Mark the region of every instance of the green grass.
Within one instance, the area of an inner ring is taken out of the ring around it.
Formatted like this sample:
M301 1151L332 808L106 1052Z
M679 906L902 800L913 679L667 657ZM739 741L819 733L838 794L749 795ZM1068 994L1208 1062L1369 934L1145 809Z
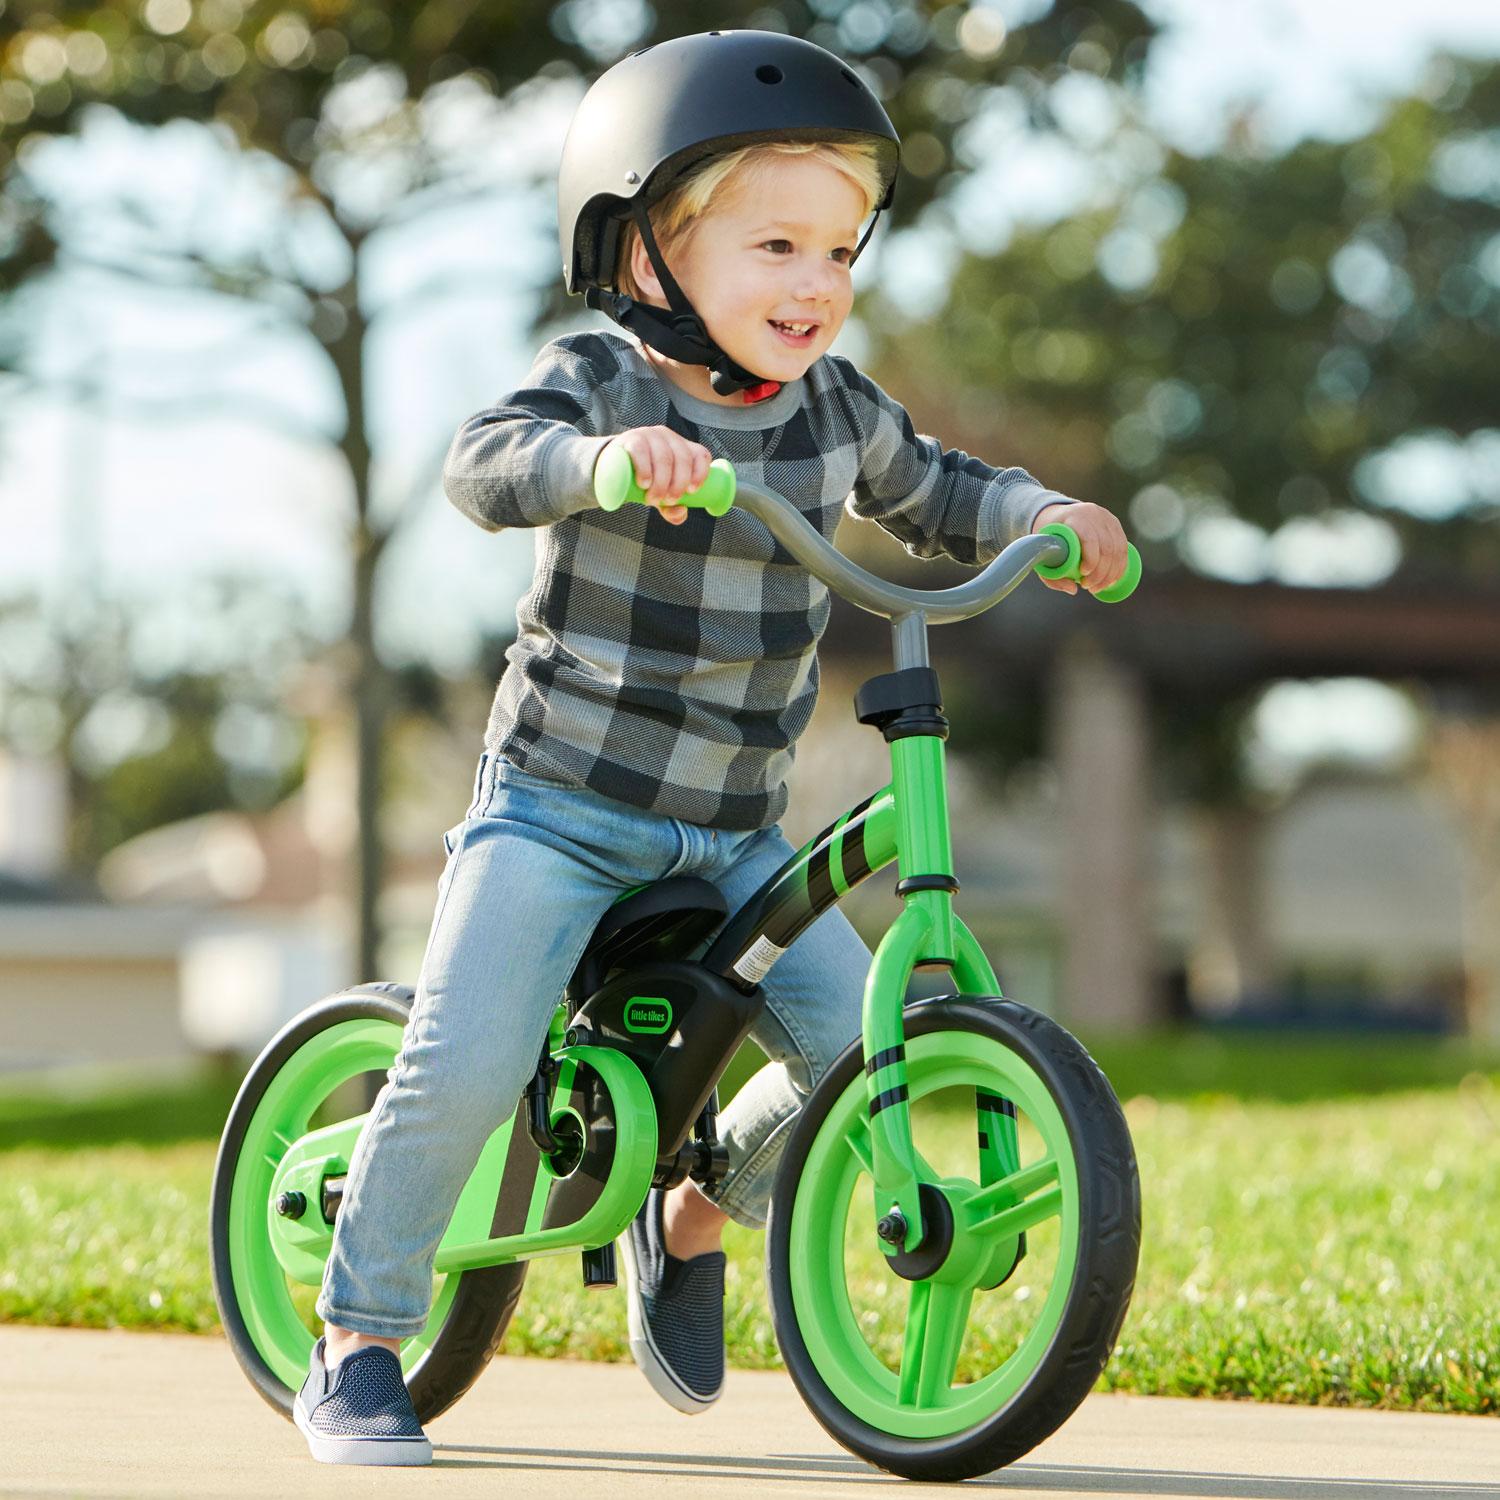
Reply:
M1493 1191L1493 1164L1500 1152L1500 1079L1476 1071L1453 1087L1306 1102L1136 1096L1126 1104L1141 1166L1145 1229L1136 1296L1101 1387L1132 1392L1479 1413L1500 1413L1500 1274L1492 1248L1500 1239L1500 1199ZM29 1147L0 1154L0 1320L207 1330L216 1325L205 1242L211 1142L159 1146ZM583 1291L574 1255L535 1262L504 1350L556 1357L628 1359L622 1292ZM773 1367L779 1363L766 1306L760 1235L732 1226L726 1236L729 1357L736 1366ZM991 1320L1003 1323L1018 1284L997 1291Z
M1242 1099L1293 1102L1354 1097L1456 1085L1472 1074L1500 1073L1500 1047L1480 1045L1467 1039L1395 1034L1273 1033L1250 1030L1184 1030L1127 1036L1094 1036L1080 1027L1080 1037L1110 1079L1121 1100L1146 1094L1159 1100L1230 1096Z
M1484 1048L1460 1039L1393 1036L1268 1035L1254 1032L1171 1031L1124 1038L1091 1035L1081 1035L1123 1099L1145 1094L1161 1100L1230 1095L1241 1098L1300 1101L1454 1085L1472 1073L1500 1073L1500 1048ZM0 1151L32 1146L81 1147L128 1142L162 1144L217 1137L240 1082L241 1072L205 1070L193 1078L157 1085L118 1083L90 1091L11 1084L0 1087ZM730 1065L719 1088L724 1103L761 1064L764 1056L748 1042Z
M0 1152L27 1146L81 1147L122 1143L159 1144L215 1139L222 1129L243 1073L205 1070L194 1077L155 1085L122 1082L100 1089L11 1086L0 1092Z

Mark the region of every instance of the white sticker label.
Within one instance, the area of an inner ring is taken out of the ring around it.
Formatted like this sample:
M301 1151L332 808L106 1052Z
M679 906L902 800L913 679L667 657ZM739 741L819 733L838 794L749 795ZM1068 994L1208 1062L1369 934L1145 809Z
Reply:
M733 972L749 982L758 983L787 949L777 945L762 935L740 958L733 967Z

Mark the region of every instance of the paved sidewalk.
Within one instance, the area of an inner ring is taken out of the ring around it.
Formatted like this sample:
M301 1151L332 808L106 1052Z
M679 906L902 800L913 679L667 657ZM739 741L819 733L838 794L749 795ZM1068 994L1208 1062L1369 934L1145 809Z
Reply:
M730 1370L722 1402L704 1416L684 1417L662 1404L633 1366L499 1358L458 1406L430 1426L437 1456L431 1468L400 1471L315 1465L299 1433L255 1397L220 1337L0 1327L0 1496L387 1496L515 1496L530 1500L653 1497L848 1497L886 1489L901 1495L1001 1493L1016 1500L1154 1496L1229 1500L1500 1500L1500 1420L1100 1395L1091 1396L1060 1432L1017 1464L963 1487L912 1484L872 1469L834 1444L814 1421L784 1374Z

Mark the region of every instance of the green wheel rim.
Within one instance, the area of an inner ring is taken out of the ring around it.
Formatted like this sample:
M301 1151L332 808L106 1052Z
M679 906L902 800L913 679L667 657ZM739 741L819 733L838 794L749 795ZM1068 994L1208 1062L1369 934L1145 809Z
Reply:
M1047 1288L1028 1330L1002 1363L966 1384L953 1385L949 1376L904 1381L872 1350L851 1300L846 1263L846 1233L857 1179L868 1176L868 1099L864 1074L859 1073L833 1104L812 1142L796 1189L788 1245L789 1281L798 1329L813 1365L833 1396L851 1413L885 1434L916 1439L946 1438L988 1419L1010 1401L1043 1359L1062 1321L1077 1261L1079 1214L1078 1175L1065 1122L1046 1084L1025 1060L993 1037L966 1030L940 1030L907 1040L907 1076L911 1105L945 1088L978 1086L1011 1099L1042 1139L1042 1158L1021 1166L1028 1183L1053 1185L1026 1203L1037 1205L1032 1224L1059 1219L1056 1256ZM951 1356L956 1357L971 1310L981 1312L986 1293L932 1282L912 1282L902 1358L904 1373L913 1338L920 1347L925 1333L941 1347L945 1323L950 1328ZM946 1188L975 1191L980 1184L932 1176ZM940 1370L945 1355L932 1356Z
M233 1295L252 1342L271 1371L292 1390L301 1387L316 1337L303 1320L270 1239L271 1187L283 1156L308 1131L311 1118L337 1088L364 1072L388 1070L400 1046L403 1028L388 1020L365 1018L338 1022L307 1040L277 1071L255 1109L244 1136L236 1162L229 1210L228 1249ZM402 1345L402 1363L408 1371L427 1353L446 1317L461 1277L450 1273L438 1289L425 1330Z

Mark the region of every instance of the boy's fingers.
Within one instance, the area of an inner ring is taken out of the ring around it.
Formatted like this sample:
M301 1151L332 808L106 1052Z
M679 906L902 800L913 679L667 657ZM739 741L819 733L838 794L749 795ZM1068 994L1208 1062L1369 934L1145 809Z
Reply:
M675 500L692 487L692 474L693 458L691 452L682 446L677 446L673 452L673 466L669 490L670 497Z
M659 504L664 497L665 486L670 477L670 456L659 441L653 441L651 446L652 456L651 462L653 474L653 482L648 492L648 500L654 504Z
M702 462L702 448L696 444L688 444L684 449L685 471L685 490L694 490L701 484L707 468Z
M651 466L648 446L622 440L621 445L630 457L636 484L644 490L648 490L651 479Z

